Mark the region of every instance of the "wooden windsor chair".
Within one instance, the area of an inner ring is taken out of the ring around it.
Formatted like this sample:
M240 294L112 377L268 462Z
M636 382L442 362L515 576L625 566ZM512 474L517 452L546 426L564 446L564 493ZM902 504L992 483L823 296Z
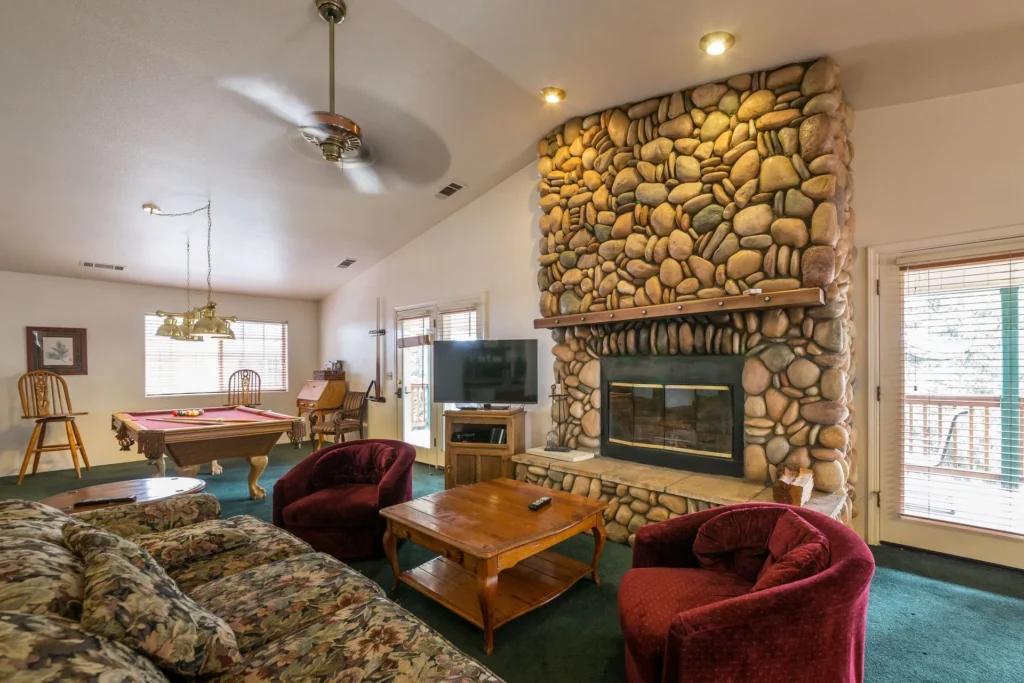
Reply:
M28 465L32 461L32 474L36 475L42 452L70 451L76 475L81 478L79 452L87 470L91 467L74 417L89 414L73 411L66 382L60 375L47 371L30 371L19 379L19 391L23 412L23 419L32 419L36 422L18 478L18 485L22 484ZM68 442L44 445L48 425L63 422Z
M261 405L261 377L256 371L249 369L242 369L233 373L229 378L228 384L227 405L233 406L238 405L252 408Z

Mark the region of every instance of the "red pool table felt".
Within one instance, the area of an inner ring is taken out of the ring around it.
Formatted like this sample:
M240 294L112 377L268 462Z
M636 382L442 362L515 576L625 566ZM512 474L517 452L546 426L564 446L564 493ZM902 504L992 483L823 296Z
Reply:
M172 410L126 412L118 414L129 419L143 429L152 430L170 430L184 428L192 429L199 427L213 425L203 425L184 422L179 423L163 421L168 418L196 420L211 419L250 420L258 422L289 421L296 419L291 416L242 407L228 407L203 408L204 412L201 416L187 418L174 416ZM225 422L225 425L244 426L245 423Z

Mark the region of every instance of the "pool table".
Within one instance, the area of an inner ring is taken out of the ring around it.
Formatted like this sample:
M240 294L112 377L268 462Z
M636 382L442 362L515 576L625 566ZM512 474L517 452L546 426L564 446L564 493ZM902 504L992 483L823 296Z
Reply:
M217 460L231 458L247 458L250 464L249 482L250 498L255 500L265 498L266 490L257 483L268 462L268 454L283 433L288 433L294 444L304 437L304 422L299 418L270 411L238 406L205 408L202 416L190 418L177 417L169 410L119 412L112 414L112 427L122 451L127 451L137 442L139 451L156 464L159 476L163 476L163 455L169 456L179 467L187 468ZM199 422L217 421L217 424L199 424Z

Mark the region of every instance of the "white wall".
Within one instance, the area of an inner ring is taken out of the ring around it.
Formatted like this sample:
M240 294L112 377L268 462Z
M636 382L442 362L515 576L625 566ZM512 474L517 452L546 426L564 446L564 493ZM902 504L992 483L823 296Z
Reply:
M931 237L972 233L981 229L1024 224L1024 128L1018 123L1024 116L1024 84L858 112L854 133L856 194L851 202L857 213L855 243L860 250L855 272L855 323L858 329L856 415L858 435L860 515L856 521L859 531L864 532L863 506L868 500L867 453L867 407L874 388L867 385L868 369L867 344L876 332L867 325L867 297L872 287L867 281L866 247Z
M23 274L0 271L0 476L18 474L34 422L22 419L16 380L26 371L25 326L87 327L88 375L66 377L74 409L90 413L77 419L91 464L96 465L144 459L133 447L132 452L121 452L110 429L110 415L116 411L220 405L226 396L213 395L172 398L145 398L143 314L184 302L184 291L168 288ZM319 304L315 302L220 294L214 294L222 312L246 318L289 322L289 391L264 393L264 408L294 415L295 397L301 385L319 364ZM67 451L42 454L39 471L71 468L71 456Z
M345 360L350 389L364 389L374 377L376 357L374 343L368 332L376 326L376 297L383 297L387 346L384 362L385 371L394 371L395 357L394 310L398 307L463 299L486 294L488 305L487 333L490 338L538 338L540 405L528 407L527 446L542 445L550 423L550 401L545 397L553 380L550 331L533 330L533 320L539 317L539 293L536 283L540 210L537 205L536 168L533 163L342 287L321 302L321 360ZM384 381L385 404L369 404L369 435L378 438L400 438L399 404L394 396L395 380Z

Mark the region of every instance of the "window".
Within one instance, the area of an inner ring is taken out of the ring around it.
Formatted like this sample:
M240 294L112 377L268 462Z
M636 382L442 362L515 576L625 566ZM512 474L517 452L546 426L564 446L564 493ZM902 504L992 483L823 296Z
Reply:
M441 310L439 317L439 340L452 341L474 340L480 338L478 323L478 311L475 307L458 310Z
M182 342L154 335L164 319L154 315L145 315L145 396L159 396L226 393L229 375L240 369L253 369L261 376L263 391L288 391L288 326L286 322L238 321L232 324L235 340L208 339L200 342Z
M1022 458L1022 347L1020 337L1024 316L1021 300L1024 286L1024 257L1018 254L902 265L902 482L901 511L903 515L1024 535L1024 494L1021 490Z

